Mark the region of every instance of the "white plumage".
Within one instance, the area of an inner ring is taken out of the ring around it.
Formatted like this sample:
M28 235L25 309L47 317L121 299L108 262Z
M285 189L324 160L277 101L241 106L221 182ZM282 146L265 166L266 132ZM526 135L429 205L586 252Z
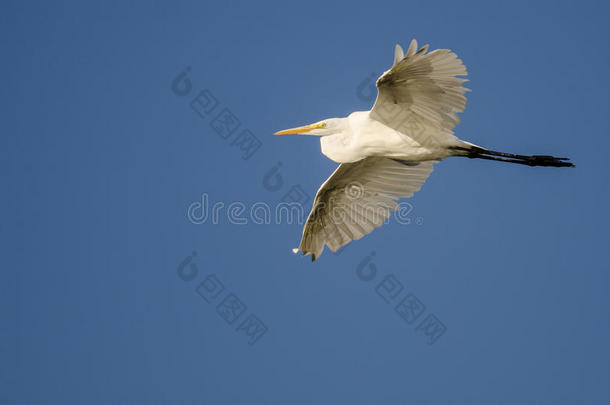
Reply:
M320 256L326 244L333 252L353 240L359 239L384 223L398 206L397 199L409 197L419 190L433 169L433 164L448 156L465 156L537 166L573 166L566 159L549 156L522 156L492 151L461 140L454 136L453 129L459 122L458 113L464 111L466 103L464 83L467 72L461 60L451 50L441 49L427 53L428 44L419 49L413 39L406 53L396 44L393 66L377 79L378 97L371 111L355 112L344 118L331 118L313 124L277 132L276 135L303 134L320 136L322 154L341 164L317 192L312 209L304 228L299 250L305 255L312 254L312 261Z

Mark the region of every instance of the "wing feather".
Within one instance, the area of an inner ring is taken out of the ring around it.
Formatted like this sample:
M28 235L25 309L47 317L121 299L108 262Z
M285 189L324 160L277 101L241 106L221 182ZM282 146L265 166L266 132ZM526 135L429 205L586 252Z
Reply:
M453 129L459 122L458 113L463 112L466 104L465 92L470 90L461 86L468 80L457 76L467 76L467 69L456 54L447 49L440 49L427 53L429 46L425 45L418 50L417 41L413 39L403 59L397 60L400 54L397 46L393 66L377 79L378 96L371 112L371 117L402 133L411 134L419 132L422 138L422 143L433 134L439 134L439 136L453 138ZM420 128L429 128L423 132Z
M354 240L359 239L385 223L393 211L400 208L396 201L401 198L410 197L419 190L432 171L435 161L418 162L406 165L389 158L379 157L369 157L358 162L341 164L323 184L317 192L312 209L306 222L299 248L305 255L312 254L313 261L320 256L325 245L334 251Z

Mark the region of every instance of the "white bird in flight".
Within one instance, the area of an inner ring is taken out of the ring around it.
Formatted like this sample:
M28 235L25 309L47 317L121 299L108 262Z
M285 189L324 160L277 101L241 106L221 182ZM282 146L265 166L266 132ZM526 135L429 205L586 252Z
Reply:
M467 76L466 68L456 54L446 49L440 49L427 53L429 45L418 48L416 39L412 41L405 55L401 45L396 45L393 66L377 79L378 96L371 111L357 111L344 118L330 118L308 125L276 132L275 135L299 134L320 136L321 150L323 154L340 165L318 190L310 213L304 227L300 246L292 251L312 255L312 261L320 256L326 244L334 253L341 247L364 236L383 224L399 206L396 201L401 198L411 197L420 188L432 171L434 163L451 156L477 158L536 166L573 167L569 159L543 155L524 156L493 151L459 139L453 133L453 128L460 122L457 113L464 111L466 102L465 92L470 90L461 85L468 80L457 76Z

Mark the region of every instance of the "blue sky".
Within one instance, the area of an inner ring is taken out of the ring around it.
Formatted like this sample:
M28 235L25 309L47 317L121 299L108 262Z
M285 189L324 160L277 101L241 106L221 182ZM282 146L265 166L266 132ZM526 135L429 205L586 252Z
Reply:
M609 402L610 351L608 236L608 65L608 5L602 2L512 2L502 5L485 2L312 2L215 2L146 4L107 2L98 4L2 2L0 17L2 104L0 151L2 269L0 279L0 402L8 404L406 404L600 404ZM507 153L569 155L576 169L535 168L458 158L443 160L413 200L409 224L390 223L335 255L326 251L316 263L291 253L300 240L300 224L233 224L223 210L217 223L188 221L187 210L205 194L211 204L274 205L302 190L311 198L336 165L320 154L318 138L271 136L276 130L369 109L371 103L356 94L359 85L390 66L395 42L406 46L414 36L422 44L455 50L468 67L471 92L456 136ZM240 122L234 133L219 132L213 121L224 111ZM403 319L398 308L402 300L415 300L422 309L416 319ZM186 69L189 86L175 87L172 82ZM190 103L198 96L210 110L195 111ZM253 136L260 142L254 152L243 144Z

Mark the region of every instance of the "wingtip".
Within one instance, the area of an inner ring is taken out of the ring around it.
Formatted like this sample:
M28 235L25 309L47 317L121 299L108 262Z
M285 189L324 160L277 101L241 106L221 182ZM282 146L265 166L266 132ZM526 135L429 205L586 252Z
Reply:
M394 57L393 66L394 66L400 62L404 57L404 51L400 44L396 44L395 47L394 53Z
M417 51L418 44L416 39L413 38L410 44L406 54L406 57L409 57L415 54Z

